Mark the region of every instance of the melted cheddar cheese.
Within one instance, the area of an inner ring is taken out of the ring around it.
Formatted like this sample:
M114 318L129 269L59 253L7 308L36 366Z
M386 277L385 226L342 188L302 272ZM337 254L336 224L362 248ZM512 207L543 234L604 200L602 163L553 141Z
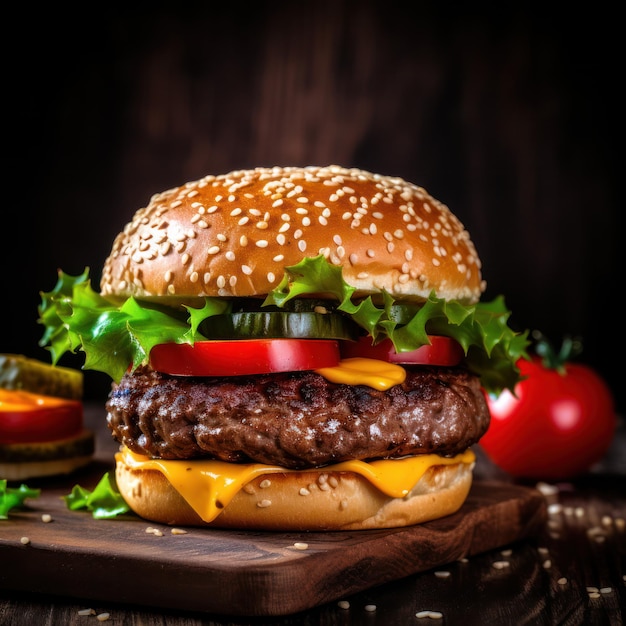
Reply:
M67 399L31 392L20 390L14 390L0 389L0 411L28 411L42 409L53 408L65 405L72 401Z
M342 359L337 366L314 370L319 374L331 382L352 385L366 385L379 390L386 390L397 384L401 384L406 379L406 370L398 365L375 359L357 357Z
M215 519L221 511L246 484L257 476L275 473L285 473L297 471L277 466L260 464L238 464L212 460L160 460L137 454L124 447L116 456L116 460L135 470L155 470L161 472L172 485L204 521L209 522ZM322 472L352 472L363 476L382 492L391 497L400 498L408 494L425 472L432 466L475 462L475 455L470 449L452 458L429 454L368 462L352 460L323 467Z

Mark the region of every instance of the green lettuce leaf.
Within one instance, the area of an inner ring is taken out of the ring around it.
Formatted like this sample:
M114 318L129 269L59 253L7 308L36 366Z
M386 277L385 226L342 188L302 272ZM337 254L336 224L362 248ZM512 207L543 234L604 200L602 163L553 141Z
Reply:
M13 488L7 487L7 479L0 479L0 519L8 519L9 513L12 509L22 507L26 498L39 498L41 490L30 488L23 483L19 488Z
M389 337L398 352L413 350L428 343L428 334L439 334L456 339L465 351L465 365L481 378L482 385L489 393L498 393L505 388L513 390L520 377L517 361L521 357L527 357L528 333L517 333L509 325L510 314L502 297L468 306L457 301L444 301L432 293L424 303L397 302L390 294L382 292L380 302L375 303L370 296L359 300L354 297L355 289L344 281L341 268L330 264L321 256L303 259L298 265L286 267L282 281L266 298L263 304L283 307L289 300L314 294L337 300L338 310L347 315L370 335L375 343ZM147 363L151 347L164 342L189 343L210 338L199 332L199 326L206 319L229 311L231 304L223 298L205 298L203 306L196 308L185 306L177 308L131 298L121 303L102 297L91 288L88 268L79 276L70 276L60 271L56 287L50 292L41 294L42 302L39 308L39 322L46 328L40 344L49 348L54 364L67 352L84 351L86 356L84 368L102 371L118 382L126 371ZM409 318L399 321L395 311L400 306Z
M39 322L46 327L39 345L48 347L54 364L67 352L83 351L85 355L84 368L104 372L116 381L120 380L129 367L134 371L140 364L146 364L152 347L158 344L170 342L192 344L196 341L206 339L198 330L198 326L205 318L226 312L230 304L223 299L206 298L204 306L198 309L184 306L178 309L149 302L141 302L131 296L121 304L98 295L90 285L87 268L79 277L71 276L60 271L57 283L52 291L41 294L42 303L39 308Z
M468 305L455 301L446 301L436 297L433 292L422 305L405 305L414 309L411 320L399 323L391 310L398 304L389 293L383 292L381 305L377 306L369 296L355 303L352 298L355 289L343 281L341 268L330 264L321 257L303 259L299 264L285 268L286 272L280 284L265 300L265 304L284 305L289 299L322 292L340 301L338 309L346 313L372 336L374 344L388 338L392 341L397 352L410 351L429 343L428 334L452 337L463 347L465 354L465 364L468 369L480 377L483 387L491 393L498 393L505 388L513 389L521 377L517 362L519 358L527 358L528 332L516 333L509 325L510 312L501 296L491 301Z
M98 519L110 519L129 512L129 507L119 492L115 483L108 472L103 475L93 492L79 485L75 485L69 495L62 496L68 509L74 511L86 509L92 513L93 518Z

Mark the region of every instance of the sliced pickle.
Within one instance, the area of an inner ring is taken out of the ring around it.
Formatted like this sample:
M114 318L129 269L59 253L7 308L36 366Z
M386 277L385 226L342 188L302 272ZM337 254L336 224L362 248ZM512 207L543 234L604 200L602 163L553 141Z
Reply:
M37 461L45 461L82 456L90 456L94 454L95 448L95 437L93 432L85 429L79 435L66 439L47 442L37 442L6 444L0 445L0 462L13 463L23 463Z
M81 399L83 395L83 373L75 369L51 365L22 355L10 354L0 354L0 388L26 391L70 399Z
M352 321L342 315L333 313L270 311L244 311L210 317L200 325L200 332L208 338L214 339L289 338L355 340L358 335L358 329Z
M335 300L302 297L287 300L281 308L275 305L263 305L263 300L256 298L244 298L234 299L232 302L231 312L248 312L252 311L261 312L290 312L294 313L305 312L314 312L324 314L335 312L339 303Z

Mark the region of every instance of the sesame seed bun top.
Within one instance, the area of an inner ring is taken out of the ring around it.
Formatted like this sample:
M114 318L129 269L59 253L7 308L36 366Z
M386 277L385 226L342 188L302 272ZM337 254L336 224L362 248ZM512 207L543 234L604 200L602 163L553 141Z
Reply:
M145 298L169 296L174 300L203 296L264 296L279 284L286 266L294 265L304 258L323 254L331 263L342 266L345 281L357 289L356 295L375 294L385 290L397 298L425 299L433 289L438 297L476 303L486 287L481 277L481 264L468 232L451 211L422 188L403 179L335 166L320 166L259 168L206 177L153 196L146 207L139 209L115 240L102 272L101 294Z

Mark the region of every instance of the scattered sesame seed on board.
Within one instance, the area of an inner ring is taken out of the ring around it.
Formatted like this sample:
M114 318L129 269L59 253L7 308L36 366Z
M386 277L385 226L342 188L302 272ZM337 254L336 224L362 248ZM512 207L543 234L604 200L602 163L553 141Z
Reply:
M419 619L442 619L443 615L440 611L423 610L416 613L415 617Z
M81 609L77 611L78 615L84 616L91 615L95 615L96 611L92 608L87 608L85 609Z

